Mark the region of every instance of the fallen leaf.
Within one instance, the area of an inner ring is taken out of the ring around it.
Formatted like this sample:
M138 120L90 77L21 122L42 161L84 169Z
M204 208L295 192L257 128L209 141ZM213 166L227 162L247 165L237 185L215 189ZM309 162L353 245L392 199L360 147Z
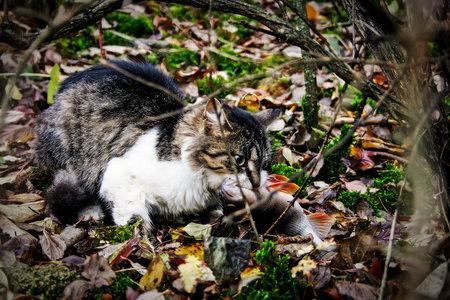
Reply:
M46 232L48 231L44 229L43 234L39 236L39 243L41 246L42 252L51 260L57 260L63 257L64 256L64 252L66 249L66 245L62 238L58 235L50 234Z
M204 249L201 243L195 243L188 246L183 246L176 249L175 250L175 254L180 255L191 255L196 257L200 260L203 260L204 258Z
M320 289L327 285L331 280L331 268L327 265L318 265L317 267L311 270L310 275L309 281L311 285L312 285L315 290Z
M19 235L12 238L2 245L6 248L14 251L15 259L18 259L24 262L28 262L30 263L35 260L35 255L37 251L38 247L38 242L36 238L31 235L27 233L28 234Z
M316 268L318 264L317 263L317 262L312 259L308 256L306 256L306 257L299 261L299 263L291 269L292 277L296 277L298 272L300 272L304 275L308 276L309 277L312 270Z
M335 286L341 297L348 299L357 299L372 300L376 300L378 296L379 292L379 288L366 284L340 280L335 281Z
M184 231L191 236L198 240L204 239L202 238L205 237L211 236L211 232L212 226L209 224L200 224L192 222L191 222L183 228Z
M111 285L113 281L112 279L116 277L114 272L108 263L105 257L100 256L96 253L87 259L84 264L84 270L81 275L86 278L90 280L96 287L107 286Z
M50 79L47 90L47 102L48 104L52 104L54 100L54 95L57 91L59 87L59 82L58 78L60 73L60 69L59 64L55 64L52 69L50 73L51 78Z
M18 227L9 219L4 215L0 213L0 231L2 235L6 235L10 238L11 238L22 235L29 235L29 233L24 230L23 230Z
M110 262L112 267L113 266L119 266L121 262L131 254L135 249L135 248L139 243L141 239L141 238L137 233L132 239L125 243L124 247L118 252L114 259Z
M341 179L344 183L347 190L355 192L360 192L358 193L365 194L367 191L367 187L363 182L359 180L355 180L350 182L346 182L345 180Z
M312 243L312 239L308 239L303 243L299 243L281 244L277 245L277 250L280 251L286 252L295 257L302 257L304 254L309 253L313 250L314 250L314 247Z
M37 194L26 193L24 194L18 194L10 196L7 201L14 202L31 202L44 199L41 196Z
M76 280L71 283L64 288L63 294L61 298L63 300L80 300L87 299L87 295L88 296L90 291L92 291L95 287L95 285L91 282L84 280Z
M179 269L181 278L186 292L191 293L193 292L197 284L198 279L201 277L200 267L202 263L198 258L192 255L188 255L186 259L186 263L179 265L178 269Z
M338 249L338 254L333 261L333 266L337 268L344 269L353 269L356 263L364 263L371 259L371 255L374 250L373 246L377 244L378 240L378 235L380 231L380 225L376 225L367 228L359 232L354 236L350 238L346 238L342 240Z
M167 299L163 296L167 294L165 292L164 294L155 289L152 290L147 292L146 292L138 296L136 300L162 300ZM170 299L176 299L174 298L167 298Z
M263 273L260 269L260 266L255 266L257 267L247 268L241 273L241 280L239 281L238 292L239 292L246 286L255 281L259 279Z
M8 216L12 220L16 222L30 222L40 218L43 214L45 206L45 200L40 200L35 202L20 204L10 204L6 205L0 204L0 212Z
M8 83L5 88L5 94L10 94L12 99L17 100L21 100L23 97L22 93L20 91L16 85L13 86L13 87Z
M148 267L146 272L142 278L141 278L139 283L143 288L147 290L151 290L154 287L159 287L161 283L164 272L164 267L165 269L164 263L162 259L159 255L156 255Z
M138 263L131 261L129 261L134 270L138 272L139 274L144 275L146 274L147 270L147 268Z

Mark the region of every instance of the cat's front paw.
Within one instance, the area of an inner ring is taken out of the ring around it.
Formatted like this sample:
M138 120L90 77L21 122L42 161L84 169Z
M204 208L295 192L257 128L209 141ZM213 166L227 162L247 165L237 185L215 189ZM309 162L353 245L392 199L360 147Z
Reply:
M208 212L209 221L210 223L214 223L216 222L224 216L223 210L221 209L214 209L216 210L212 210Z
M83 219L83 221L85 221L99 223L105 218L105 215L101 207L97 205L93 205L95 206L90 206L85 208L79 212L78 213L78 218L79 220Z
M153 227L151 223L145 220L140 216L135 214L131 218L128 222L128 224L138 224L139 233L143 240L151 236L151 233L153 229Z

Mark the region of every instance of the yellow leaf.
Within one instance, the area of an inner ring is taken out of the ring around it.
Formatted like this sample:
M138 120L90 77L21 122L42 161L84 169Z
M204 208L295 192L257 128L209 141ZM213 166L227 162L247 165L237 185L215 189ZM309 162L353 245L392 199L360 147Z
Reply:
M16 85L12 86L8 83L5 88L5 92L8 94L11 94L11 98L15 100L20 100L24 97L23 96Z
M161 283L164 271L164 263L160 256L156 255L154 258L147 269L147 271L140 281L139 284L147 290L151 290L154 287L158 287Z
M263 273L258 266L250 268L251 267L246 268L241 274L240 273L241 279L245 279L253 277L262 275Z
M200 271L200 266L201 268L202 263L197 257L192 255L188 255L186 259L186 263L179 266L178 268L180 272L180 276L181 278L186 292L191 293L194 291L197 281L202 275Z
M204 258L204 251L203 247L201 243L194 243L189 246L185 246L178 248L175 250L175 254L179 255L183 255L194 256L200 260L203 260Z
M298 264L297 266L293 267L291 271L292 273L292 277L296 277L297 273L298 272L302 272L303 275L309 276L311 271L317 267L317 262L312 259L308 256L307 257L302 259Z

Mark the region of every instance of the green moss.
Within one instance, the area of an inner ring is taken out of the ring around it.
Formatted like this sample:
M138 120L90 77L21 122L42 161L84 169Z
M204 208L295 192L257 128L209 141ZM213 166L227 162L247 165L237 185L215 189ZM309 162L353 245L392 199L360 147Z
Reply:
M115 25L114 30L118 31L125 34L135 37L146 36L144 35L149 35L153 32L154 28L153 24L153 20L143 15L139 16L135 18L128 14L119 12L113 12L105 17L110 24Z
M301 102L303 114L303 124L308 131L309 131L313 128L317 128L318 126L318 116L317 118L318 113L317 109L315 109L307 99L308 95L307 95L302 98Z
M128 287L130 287L136 290L138 288L138 284L142 275L133 270L132 271L116 272L116 277L112 285L103 287L97 289L96 296L97 299L102 299L102 295L109 295L112 297L109 299L126 299L125 295Z
M252 61L245 60L245 62L237 57L235 52L230 48L232 47L227 45L221 48L220 51L229 56L236 56L236 60L216 53L212 53L211 56L213 60L220 68L220 70L225 71L231 76L235 77L239 77L243 76L247 74L258 74L263 72L261 66L257 64Z
M360 199L367 201L372 208L377 211L380 210L384 211L385 210L392 212L395 210L397 203L398 197L398 193L396 189L392 187L384 187L375 192L371 192L367 191L364 195L359 192L349 191L342 191L338 196L337 200L342 202L345 206L353 211L355 211L356 202Z
M126 225L122 226L105 226L97 228L96 229L94 234L97 239L107 241L111 244L116 244L128 241L133 237L134 228L140 224L140 222L136 222L135 224Z
M282 64L286 62L286 58L280 55L272 55L267 59L266 63L267 65L276 66Z
M190 65L196 66L200 65L201 60L200 59L200 53L196 52L183 48L179 48L178 51L167 52L165 58L165 64L169 71L178 70L176 69L185 68Z
M301 282L296 278L292 278L291 269L289 265L289 256L275 253L275 246L273 242L266 240L264 243L264 247L255 253L254 259L262 268L264 272L259 280L243 288L241 292L235 299L302 299L309 285L306 283Z
M332 154L325 157L324 165L321 170L319 174L317 179L327 181L325 182L338 180L340 174L345 173L345 167L342 162L343 158L348 155L350 147L353 141L353 138L349 138L342 146L335 150ZM341 129L341 133L338 137L334 139L325 147L324 152L325 153L341 141L350 131L350 126L346 123Z
M250 36L254 34L253 30L237 25L232 25L236 27L237 31L233 33L222 29L224 22L244 22L256 26L258 25L257 21L244 16L226 14L215 12L214 14L219 17L219 21L218 32L221 37L223 37L231 42L249 38Z
M404 179L404 173L405 173L403 168L400 168L390 163L387 163L384 171L379 172L379 178L375 178L374 181L373 187L377 188L380 187L385 184L390 183L397 183Z
M91 47L98 47L98 43L92 35L92 33L96 30L97 26L89 26L76 36L75 37L61 38L56 41L56 44L60 49L63 55L69 56L90 48Z
M41 297L43 299L60 299L63 291L66 286L75 280L82 279L79 275L65 267L60 265L56 265L52 264L32 267L31 268L26 265L18 263L15 263L11 269L10 267L11 274L8 274L11 290L18 293L29 294ZM15 271L11 271L13 267Z
M178 4L171 4L166 14L168 18L173 19L177 19L180 21L186 21L194 23L200 23L206 26L207 24L207 18L205 17L205 13L206 12L201 9L197 8L193 8L189 6L185 6Z
M286 140L287 136L283 135L282 131L277 131L279 132L269 132L268 134L272 141L272 149L275 150L278 148L286 145Z
M383 210L394 211L397 205L398 197L398 193L395 187L389 186L383 186L389 183L397 183L404 179L404 169L388 163L383 171L379 172L379 176L374 180L373 188L379 188L379 190L375 192L367 191L364 195L358 192L346 191L341 192L337 200L342 202L347 207L355 211L355 204L360 199L366 200L374 210Z
M133 37L149 36L154 30L152 20L143 15L136 18L133 17L128 14L119 12L113 12L105 17L108 22L113 25L116 25L114 30ZM90 48L91 47L99 47L98 39L91 34L99 27L92 25L83 30L80 34L74 37L62 38L56 42L63 54L69 56ZM132 45L132 42L111 33L106 30L103 30L103 45L125 45L127 46Z
M205 76L205 77L196 81L200 95L209 95L213 92L214 92L220 88L222 88L227 81L222 77L220 76L211 79L209 76ZM223 98L227 96L228 94L232 92L233 91L224 91L217 96L219 98Z

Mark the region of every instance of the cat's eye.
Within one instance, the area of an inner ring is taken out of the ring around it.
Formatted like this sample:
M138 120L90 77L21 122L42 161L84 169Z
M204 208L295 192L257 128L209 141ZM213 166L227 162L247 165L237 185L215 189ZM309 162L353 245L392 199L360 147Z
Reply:
M240 167L242 167L246 165L247 161L245 157L239 155L235 155L234 157L236 165Z

